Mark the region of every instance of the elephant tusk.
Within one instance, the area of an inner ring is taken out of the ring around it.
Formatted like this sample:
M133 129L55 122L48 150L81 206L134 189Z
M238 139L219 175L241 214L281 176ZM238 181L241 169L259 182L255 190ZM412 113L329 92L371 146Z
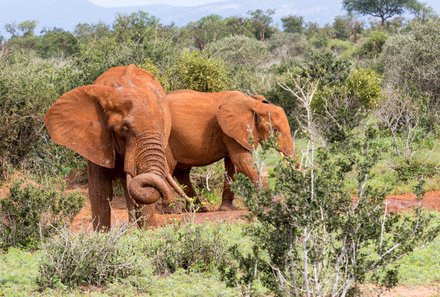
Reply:
M193 201L195 200L191 198L186 195L185 193L175 181L169 172L166 177L167 182L168 182L173 189L182 197L184 198L186 202L191 203L195 202Z

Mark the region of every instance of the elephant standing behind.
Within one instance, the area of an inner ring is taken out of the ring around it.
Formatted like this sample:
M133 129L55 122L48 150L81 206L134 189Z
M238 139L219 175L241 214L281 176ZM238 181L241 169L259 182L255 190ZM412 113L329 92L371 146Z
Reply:
M168 172L165 153L171 128L170 116L167 103L163 99L165 94L162 87L152 74L133 65L111 68L96 79L94 84L75 88L59 97L46 114L44 120L50 136L54 142L73 150L88 160L89 197L91 202L92 216L94 229L109 229L111 224L110 204L113 194L112 181L119 178L123 183L131 220L135 220L135 209L139 203L143 205L146 223L150 225L155 224L155 203L159 198L168 199L169 191L166 181Z
M270 137L271 130L276 133L279 146L279 151L288 156L296 158L292 137L286 114L281 107L271 104L262 96L248 96L238 91L229 91L213 93L205 93L187 90L181 90L169 94L165 97L169 104L172 123L167 158L170 170L180 183L185 185L185 193L191 197L197 196L190 182L190 171L193 166L205 166L224 158L226 172L220 210L228 210L235 209L233 202L234 195L231 190L229 181L237 171L246 175L254 182L258 182L258 171L253 167L254 163L251 152L258 146L259 142Z

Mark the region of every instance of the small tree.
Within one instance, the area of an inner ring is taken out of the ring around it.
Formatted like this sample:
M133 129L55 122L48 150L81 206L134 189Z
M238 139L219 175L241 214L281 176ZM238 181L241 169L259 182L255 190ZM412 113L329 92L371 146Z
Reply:
M218 15L210 15L206 16L195 22L189 23L187 26L192 35L194 39L194 43L195 47L202 51L205 48L207 44L213 41L223 38L227 34L225 21Z
M388 87L385 92L385 100L380 105L377 111L377 116L381 124L385 126L391 134L394 145L394 151L397 156L402 157L409 162L412 159L414 150L413 146L416 138L420 133L422 129L421 128L422 114L425 112L426 104L422 98L417 101L410 97L415 97L416 95L411 96L400 91Z
M351 38L356 43L358 40L361 33L362 33L364 24L360 21L355 19L352 15L345 16L336 16L332 25L336 38L344 40Z
M400 15L412 4L418 1L414 0L385 0L387 1L379 0L371 0L367 1L363 0L343 0L343 6L349 13L353 12L362 15L369 15L375 17L379 17L381 20L381 26L384 27L386 20L396 15Z
M272 22L272 15L275 13L274 10L269 9L265 11L261 10L262 9L258 9L254 11L248 11L248 13L251 17L251 22L253 25L255 31L255 35L258 40L263 41L268 37L269 37L272 32L271 31L270 25Z
M282 26L285 32L292 33L303 33L304 29L303 24L304 26L304 20L302 16L286 16L288 17L281 18L282 24Z
M72 33L63 30L59 28L53 28L53 29L45 31L43 35L39 41L37 46L37 50L40 56L44 58L57 57L66 57L71 56L79 51L79 46L77 40Z

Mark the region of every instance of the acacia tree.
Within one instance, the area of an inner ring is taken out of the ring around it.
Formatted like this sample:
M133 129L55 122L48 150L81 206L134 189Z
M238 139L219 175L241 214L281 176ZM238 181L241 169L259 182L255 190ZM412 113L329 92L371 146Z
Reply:
M343 5L346 10L350 13L356 13L362 15L369 15L375 17L379 17L381 20L381 26L383 27L386 20L396 15L400 15L407 9L414 6L419 1L415 0L343 0Z

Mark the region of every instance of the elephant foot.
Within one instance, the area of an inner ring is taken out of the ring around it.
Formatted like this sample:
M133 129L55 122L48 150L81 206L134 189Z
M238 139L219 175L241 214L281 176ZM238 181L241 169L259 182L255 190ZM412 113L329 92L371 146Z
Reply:
M226 211L237 210L238 208L233 205L232 201L222 201L222 203L218 210L221 211Z

